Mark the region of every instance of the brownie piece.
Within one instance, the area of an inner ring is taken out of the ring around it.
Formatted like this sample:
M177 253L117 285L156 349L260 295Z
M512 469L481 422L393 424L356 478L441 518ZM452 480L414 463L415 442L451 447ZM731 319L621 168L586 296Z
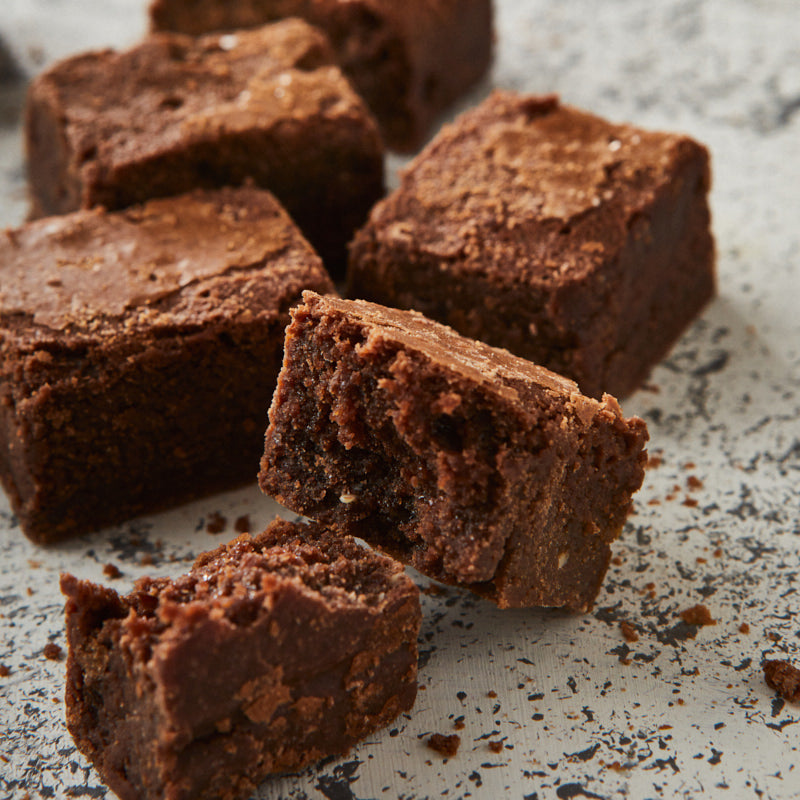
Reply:
M333 56L325 35L299 20L289 20L252 31L196 39L176 34L156 34L130 50L93 52L62 61L34 80L30 88L26 116L26 140L34 215L61 213L101 205L114 210L155 197L182 193L191 189L238 185L248 177L277 196L331 269L343 268L347 241L383 191L383 150L376 124L337 67L329 65Z
M351 246L348 295L403 308L413 308L470 336L509 350L576 380L583 392L599 398L604 391L623 396L638 387L714 292L714 249L707 198L710 180L707 150L687 137L614 124L560 103L556 97L530 97L499 91L445 129L408 168L397 191L378 204Z
M322 527L278 520L253 539L246 535L199 557L189 573L176 579L141 579L126 598L104 587L63 575L60 584L67 597L67 725L78 747L92 761L106 783L123 800L167 798L171 800L231 800L249 797L267 774L297 770L324 757L340 754L411 707L416 695L417 639L421 617L418 589L395 562Z
M286 339L284 362L273 401L259 479L262 489L293 510L341 526L438 580L464 586L504 607L551 606L582 610L590 608L608 566L611 541L618 535L643 478L647 432L642 419L625 419L612 396L599 401L581 395L574 383L507 352L465 338L419 314L304 292L304 305L294 308Z
M0 233L0 478L25 533L37 543L51 542L256 478L267 410L280 366L288 310L305 287L332 292L333 286L318 257L269 192L246 187L161 199L115 213L95 209L37 221Z
M312 0L153 0L150 9L152 26L157 29L197 34L217 30L247 27L291 16L300 17L325 30L331 40L339 63L377 118L386 142L392 148L406 152L414 151L422 144L437 116L485 75L491 62L493 38L492 0Z

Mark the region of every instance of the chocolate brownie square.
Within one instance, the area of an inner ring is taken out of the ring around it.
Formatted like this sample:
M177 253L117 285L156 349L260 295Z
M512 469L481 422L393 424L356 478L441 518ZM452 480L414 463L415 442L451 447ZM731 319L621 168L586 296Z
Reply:
M599 398L604 391L623 396L635 390L714 293L714 249L707 198L710 180L708 151L684 135L648 132L626 125L616 125L561 103L554 97L530 97L499 91L443 131L403 174L399 189L376 206L351 246L348 295L402 308L413 308L470 336L509 350L577 381L583 392Z
M252 538L246 535L199 557L189 573L176 579L141 579L128 596L64 574L60 584L67 597L67 725L79 749L90 758L106 783L123 800L211 800L245 798L255 793L258 783L271 773L295 771L326 756L338 755L412 706L416 695L417 639L421 616L418 590L399 564L323 527L276 520L265 532Z
M271 194L251 187L195 193L156 200L117 213L96 209L35 221L15 230L0 231L0 477L24 532L37 543L51 542L256 478L267 410L280 366L288 310L305 288L333 292L333 286L318 257Z
M343 268L347 241L383 191L383 152L377 125L338 68L331 65L333 55L325 35L300 20L290 20L250 31L196 39L176 34L156 34L126 52L96 51L64 60L35 79L30 87L26 115L27 154L34 215L54 214L101 205L114 210L155 197L177 194L193 189L240 185L247 177L276 194L331 269Z
M631 497L643 480L647 426L638 418L625 419L611 395L598 401L580 394L575 383L509 353L466 338L420 314L305 292L303 305L294 308L286 339L284 362L273 401L259 480L263 490L294 511L344 528L438 580L464 586L504 607L550 606L581 610L590 608L608 566L611 541L617 537L631 507Z
M324 30L330 38L340 65L377 118L386 142L392 148L407 152L417 149L423 142L437 116L485 75L491 62L493 39L493 13L492 0L312 0L153 0L150 9L152 25L155 29L198 34L216 30L247 27L291 16L300 17Z

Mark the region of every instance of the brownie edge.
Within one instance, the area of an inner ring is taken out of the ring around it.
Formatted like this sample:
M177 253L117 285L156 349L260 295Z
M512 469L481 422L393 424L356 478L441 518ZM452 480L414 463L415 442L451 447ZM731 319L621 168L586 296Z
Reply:
M268 774L297 770L326 756L338 755L412 706L416 695L417 639L421 616L418 590L399 564L323 527L277 519L257 537L242 536L199 557L189 573L176 579L140 579L128 595L62 574L69 650L66 693L67 725L79 749L88 756L110 788L124 800L210 800L247 798Z

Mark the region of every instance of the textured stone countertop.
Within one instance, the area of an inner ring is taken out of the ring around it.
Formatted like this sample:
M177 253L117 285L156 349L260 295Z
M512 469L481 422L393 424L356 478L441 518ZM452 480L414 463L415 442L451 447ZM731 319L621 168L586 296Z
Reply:
M340 759L262 785L256 797L268 800L399 798L667 798L674 797L787 798L800 796L800 707L784 703L765 684L760 665L764 658L788 658L800 666L800 31L798 0L570 0L498 0L497 57L491 80L469 99L476 103L492 85L538 92L559 91L564 100L614 120L688 132L711 147L714 169L713 210L719 257L719 295L652 375L649 387L624 402L625 412L646 418L659 465L649 471L594 612L582 617L535 610L503 612L453 589L424 595L419 696L413 712ZM102 565L113 562L124 573L113 585L124 591L142 574L178 574L196 554L234 535L233 520L247 513L255 530L263 527L278 509L252 486L42 551L24 539L0 492L0 660L11 672L0 680L0 797L111 797L65 731L63 702L64 662L45 659L45 644L65 645L58 575L63 570L103 582ZM2 0L0 35L28 75L60 56L94 46L132 43L145 28L145 0ZM0 85L0 226L21 223L26 208L19 128L20 84ZM463 740L456 756L446 760L424 746L429 734L457 731ZM682 622L678 612L698 603L706 604L717 624L697 629ZM209 535L205 524L216 511L229 521L223 534ZM621 621L637 630L638 642L623 639Z

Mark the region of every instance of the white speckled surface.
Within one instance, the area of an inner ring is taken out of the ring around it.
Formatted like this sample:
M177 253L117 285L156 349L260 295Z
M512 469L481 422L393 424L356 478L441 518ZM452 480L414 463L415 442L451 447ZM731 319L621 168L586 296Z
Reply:
M419 696L414 712L339 760L262 785L257 798L350 800L372 798L663 798L676 797L787 798L800 796L799 707L785 704L765 685L759 664L764 657L800 659L800 83L800 8L795 0L570 0L498 0L498 42L493 84L528 91L559 91L567 101L616 120L688 132L711 146L715 175L712 203L719 254L719 296L651 377L652 390L639 392L623 407L646 418L661 465L649 472L594 613L580 618L539 611L504 612L453 590L425 597ZM102 582L102 564L115 563L124 573L115 586L125 591L140 574L177 574L195 554L233 535L233 520L245 513L261 528L277 509L254 488L220 496L45 551L25 540L0 493L0 660L11 672L0 680L0 797L112 797L74 746L63 725L63 661L47 661L41 652L48 641L64 646L60 569ZM0 32L27 71L88 46L131 43L144 29L144 0L2 0ZM18 224L25 215L25 200L17 116L19 87L1 85L0 98L0 224ZM446 762L423 745L430 732L451 733L461 719L461 750ZM709 607L718 624L694 631L676 613L700 601ZM216 510L230 521L225 534L210 536L203 521ZM631 622L641 638L627 644L618 629L621 619ZM490 751L488 741L503 741L502 752ZM689 475L703 484L690 491Z

